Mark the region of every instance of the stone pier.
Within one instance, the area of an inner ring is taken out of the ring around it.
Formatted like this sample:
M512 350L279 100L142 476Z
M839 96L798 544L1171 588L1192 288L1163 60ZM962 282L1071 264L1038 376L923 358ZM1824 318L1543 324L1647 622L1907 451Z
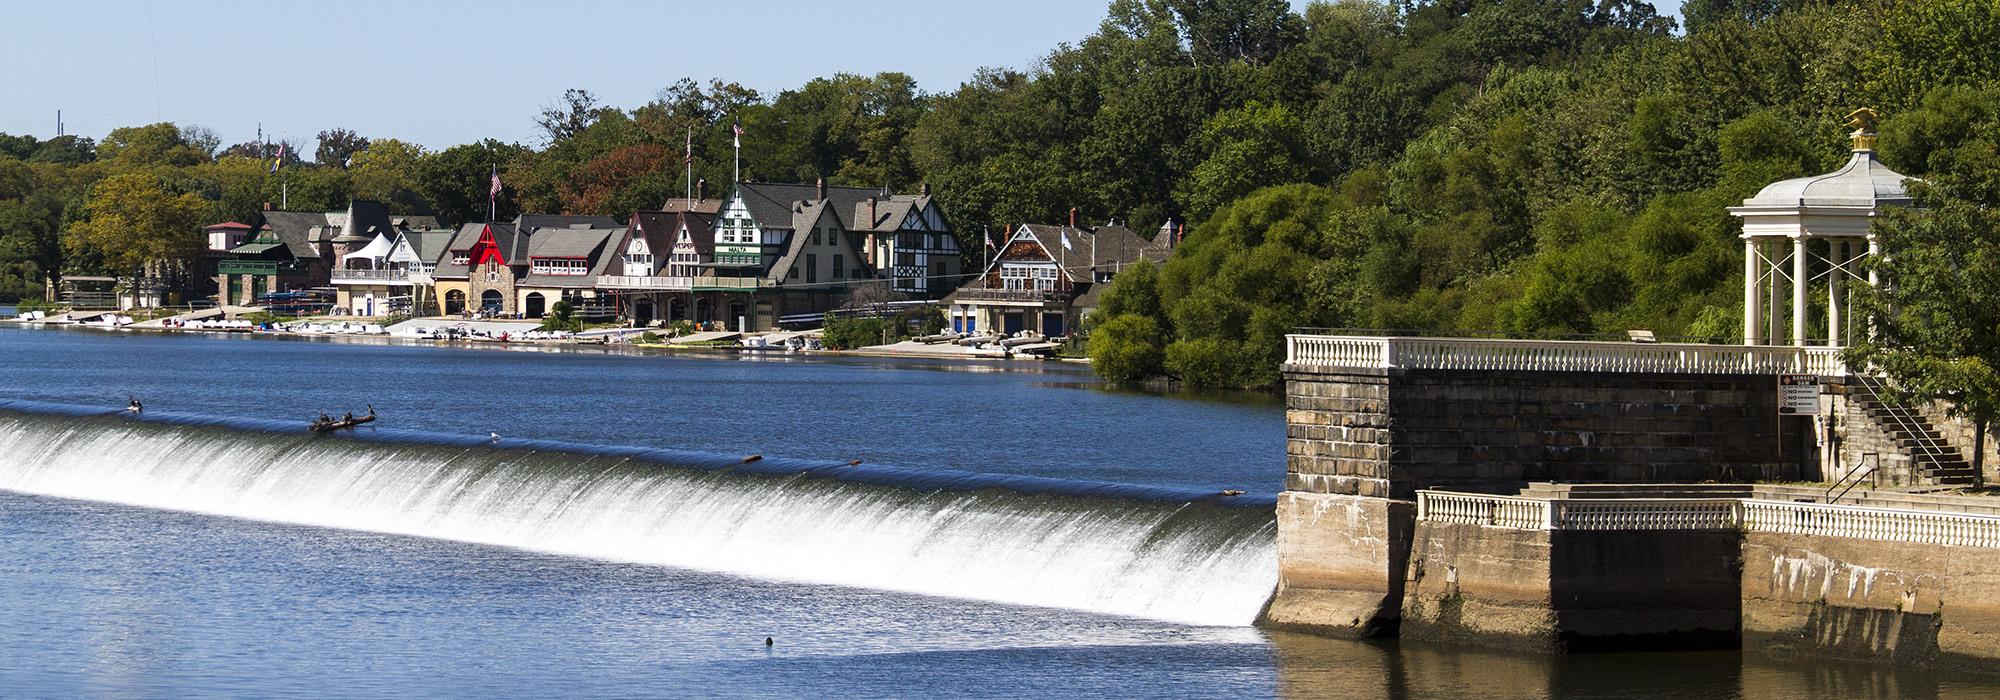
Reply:
M1775 375L1779 364L1798 360L1786 350L1769 357L1733 347L1579 343L1520 344L1497 341L1378 338L1295 339L1287 367L1287 483L1278 511L1280 583L1265 621L1272 625L1346 636L1394 635L1405 612L1406 581L1435 586L1437 579L1412 576L1411 546L1424 553L1412 515L1416 490L1436 488L1509 495L1534 482L1645 483L1809 479L1812 432L1806 419L1779 418ZM1591 626L1572 614L1569 627L1547 626L1534 645L1564 645L1560 635ZM1587 540L1562 540L1560 550L1589 558ZM1522 361L1523 347L1550 351L1549 361ZM1544 542L1536 546L1552 552L1558 543ZM1700 354L1690 362L1672 353Z

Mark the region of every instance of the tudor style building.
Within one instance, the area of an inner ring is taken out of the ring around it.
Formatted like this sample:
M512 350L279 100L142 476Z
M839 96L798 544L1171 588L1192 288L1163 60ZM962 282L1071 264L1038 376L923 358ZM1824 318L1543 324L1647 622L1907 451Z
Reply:
M1013 231L981 275L955 290L944 300L951 329L964 333L994 332L1008 334L1030 331L1053 337L1071 335L1087 313L1095 310L1102 288L1123 269L1141 261L1161 263L1171 254L1177 231L1164 226L1153 242L1120 225L1107 225L1090 229L1025 223Z

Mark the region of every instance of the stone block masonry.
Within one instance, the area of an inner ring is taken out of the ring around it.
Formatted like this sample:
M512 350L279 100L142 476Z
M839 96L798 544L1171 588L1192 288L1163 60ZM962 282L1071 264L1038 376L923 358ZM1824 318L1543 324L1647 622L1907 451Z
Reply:
M1416 526L1400 631L1405 638L1545 652L1598 651L1628 649L1731 649L1738 645L1739 612L1736 532L1722 531L1651 530L1647 531L1585 531L1512 529L1424 520Z
M1414 518L1414 503L1361 496L1290 491L1280 494L1277 510L1280 575L1278 587L1262 621L1269 626L1350 638L1394 635L1400 610Z
M1863 539L1753 532L1744 536L1742 586L1744 647L1788 655L1820 656L1914 665L2000 669L2000 582L2000 549L1940 546Z
M1780 417L1774 376L1754 375L1407 369L1357 369L1292 366L1287 368L1287 490L1405 499L1424 487L1508 493L1535 481L1639 483L1813 479L1809 419Z

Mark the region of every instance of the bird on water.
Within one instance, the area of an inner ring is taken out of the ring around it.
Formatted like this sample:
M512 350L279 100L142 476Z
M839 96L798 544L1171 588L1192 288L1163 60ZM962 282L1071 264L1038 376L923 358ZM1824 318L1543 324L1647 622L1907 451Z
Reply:
M774 641L772 637L767 636L764 643L767 648L774 646Z

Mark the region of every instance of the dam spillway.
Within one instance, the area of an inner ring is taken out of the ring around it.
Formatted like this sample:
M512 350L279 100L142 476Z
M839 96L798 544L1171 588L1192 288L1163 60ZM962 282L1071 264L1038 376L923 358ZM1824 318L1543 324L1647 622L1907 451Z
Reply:
M386 430L350 436L313 436L291 424L181 416L134 417L53 404L0 401L0 490L267 521L408 535L791 582L838 585L1145 618L1195 625L1239 626L1254 623L1276 584L1275 524L1270 496L1219 498L1192 490L780 459L741 464L739 458L689 452L526 441L500 441Z

